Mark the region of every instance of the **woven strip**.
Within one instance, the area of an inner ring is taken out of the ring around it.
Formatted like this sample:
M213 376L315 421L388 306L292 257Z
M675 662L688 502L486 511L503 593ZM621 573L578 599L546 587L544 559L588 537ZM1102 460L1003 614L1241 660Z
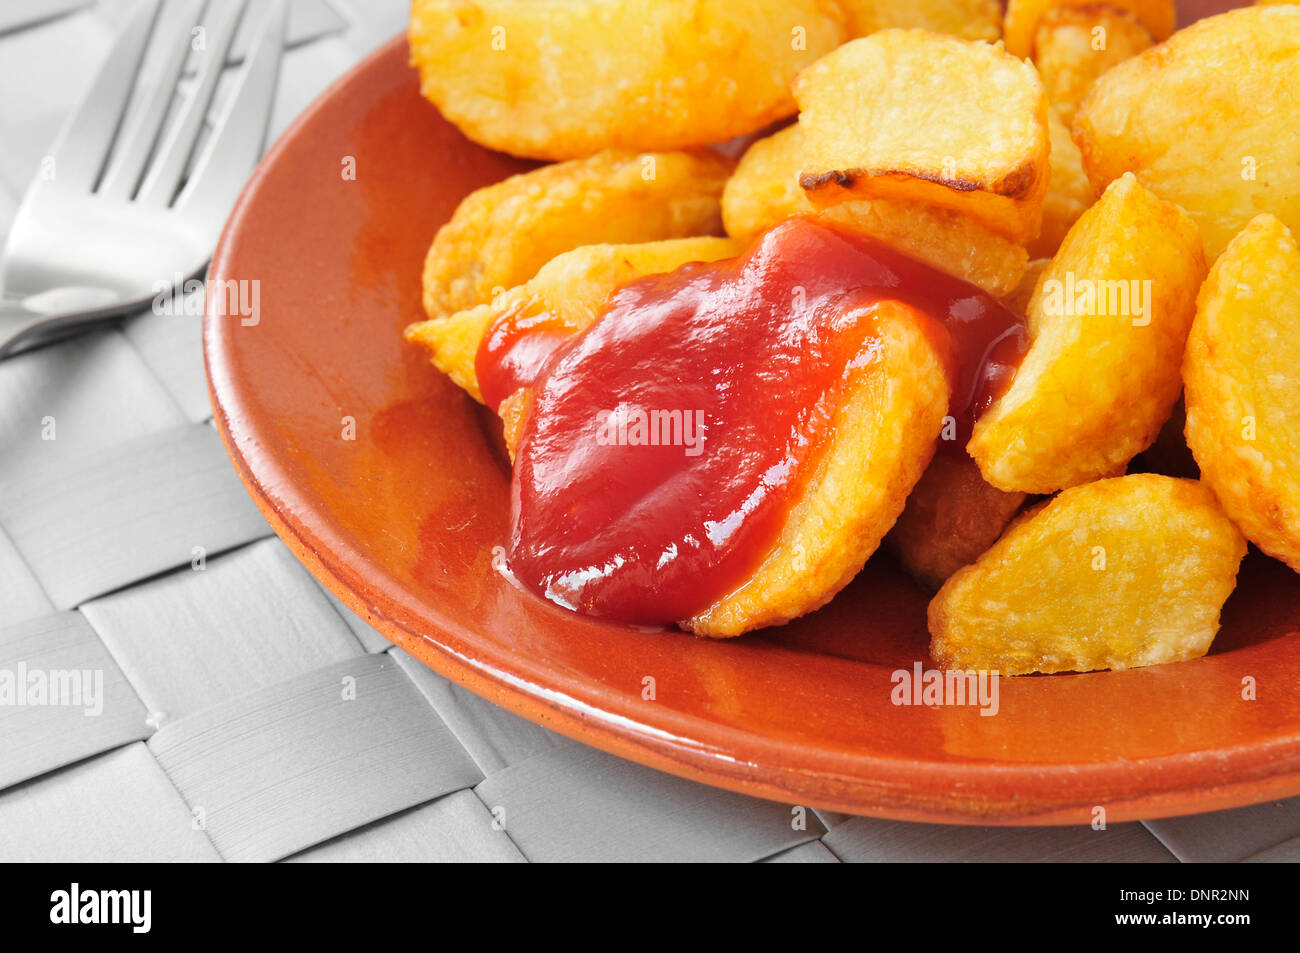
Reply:
M6 626L54 611L53 606L8 536L0 529L0 578L3 582L3 596L0 600L0 626Z
M0 484L0 522L56 606L61 609L193 560L197 546L205 556L246 543L270 532L233 470L215 431L209 426L191 424L136 439L93 455L32 465Z
M442 862L523 862L525 858L471 790L463 790L352 832L289 858L289 862L426 862L432 859Z
M202 811L211 840L228 861L266 861L280 858L436 796L474 784L482 776L448 730L393 661L382 655L353 658L214 706L181 721L166 725L150 740L150 748L191 807Z
M146 723L146 713L134 691L82 615L76 611L44 616L0 630L0 785L0 789L89 756L147 737L152 730Z
M1246 858L1244 862L1257 863L1300 863L1300 836Z
M1146 826L1176 857L1185 862L1227 862L1243 860L1295 836L1300 829L1300 798L1282 802L1271 802L1239 809L1211 814L1147 821Z
M0 793L0 862L74 862L219 861L220 857L174 787L143 743L137 743Z
M23 477L31 468L95 460L99 454L134 439L185 423L180 410L128 340L118 331L92 333L61 344L0 361L0 484Z
M810 810L748 798L667 775L583 746L564 745L493 773L476 789L481 800L500 818L512 839L531 861L642 862L756 861L822 835L824 829Z
M763 863L840 863L839 859L820 841L811 841L764 859Z
M122 332L151 372L171 397L185 419L194 422L203 422L211 417L211 408L207 391L201 344L202 322L194 315L202 309L192 302L202 301L202 291L186 297L185 315L157 315L147 312L123 322Z
M235 697L359 655L365 651L315 583L279 540L269 539L208 562L200 572L189 567L82 605L82 610L125 670L150 710L173 722Z
M390 653L453 732L460 743L485 775L491 775L508 766L555 749L577 744L564 737L505 711L434 672L400 650L393 648Z
M860 862L879 861L926 862L930 861L969 862L995 860L1005 862L1047 861L1060 862L1085 862L1094 861L1172 863L1175 858L1136 823L1114 825L1102 831L1085 826L1065 827L991 828L963 826L921 825L856 817L832 829L822 842L843 861Z

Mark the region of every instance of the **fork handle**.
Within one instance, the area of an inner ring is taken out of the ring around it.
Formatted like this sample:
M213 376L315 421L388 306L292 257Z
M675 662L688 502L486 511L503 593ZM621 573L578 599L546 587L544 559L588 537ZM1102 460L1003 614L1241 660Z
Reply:
M11 301L0 301L0 360L30 349L74 335L89 325L103 321L106 314L51 314L38 312Z

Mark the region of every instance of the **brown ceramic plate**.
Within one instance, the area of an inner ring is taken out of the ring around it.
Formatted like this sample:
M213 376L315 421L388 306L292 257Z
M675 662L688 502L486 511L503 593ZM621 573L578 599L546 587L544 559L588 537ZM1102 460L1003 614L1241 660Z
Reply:
M607 751L699 781L788 802L893 818L963 823L1086 823L1095 805L1107 805L1110 821L1225 808L1300 793L1300 575L1256 555L1249 556L1210 657L1131 671L1002 680L998 715L982 718L975 708L894 707L890 673L927 660L926 595L881 555L827 608L790 625L723 642L634 630L578 617L512 588L492 567L492 548L507 539L509 470L498 447L493 420L401 340L400 329L421 316L419 274L429 239L464 194L526 166L471 144L420 98L401 38L386 45L327 93L277 144L255 174L232 217L212 265L211 278L260 280L261 323L207 316L205 348L216 420L243 480L275 530L321 581L403 649L438 671L514 712ZM1243 700L1243 678L1257 682L1256 700ZM642 697L645 678L654 678L654 700ZM355 159L355 180L341 175L348 158Z

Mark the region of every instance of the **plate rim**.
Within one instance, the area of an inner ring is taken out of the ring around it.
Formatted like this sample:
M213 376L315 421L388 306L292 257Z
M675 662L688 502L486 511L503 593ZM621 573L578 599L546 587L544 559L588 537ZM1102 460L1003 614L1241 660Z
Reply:
M771 800L872 817L949 824L1002 825L1051 825L1088 823L1098 800L1079 793L1081 777L1092 780L1088 786L1132 787L1135 770L1163 784L1104 802L1109 823L1221 810L1300 794L1300 725L1294 735L1266 742L1083 765L1040 762L940 762L821 752L825 767L814 771L771 762L785 742L662 707L634 719L601 702L598 683L588 701L544 686L522 656L480 650L477 659L455 649L455 621L442 615L418 631L371 601L365 586L349 578L346 555L366 560L343 539L328 540L291 515L294 509L312 509L314 501L280 471L274 458L258 452L256 438L239 432L244 398L232 376L235 359L226 323L205 307L202 337L207 386L216 428L244 486L274 531L319 582L391 642L443 676L515 714L600 750L697 782ZM407 48L404 32L383 43L325 89L277 138L245 185L222 232L207 276L214 281L227 280L241 223L259 197L269 169L292 148L300 132L329 110L340 94ZM1211 761L1219 765L1222 784L1187 779L1187 775ZM691 724L707 726L710 738L734 743L719 745L676 733ZM858 770L837 770L833 763L853 764Z

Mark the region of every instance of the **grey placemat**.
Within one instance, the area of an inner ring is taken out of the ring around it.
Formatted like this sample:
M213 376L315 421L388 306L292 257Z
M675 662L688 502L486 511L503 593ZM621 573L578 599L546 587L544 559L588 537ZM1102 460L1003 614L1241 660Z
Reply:
M1183 819L1091 829L955 828L856 818L748 798L671 777L590 749L509 714L441 677L394 648L317 584L273 536L243 492L208 418L197 318L146 313L109 329L0 363L0 668L88 674L96 715L77 707L0 708L0 860L537 860L714 860L792 862L855 860L1295 860L1300 854L1300 801ZM83 12L0 40L0 235L67 110L77 101L129 0L105 0ZM404 27L407 0L300 0L293 11L300 42L287 54L272 132L278 132L329 83L373 46Z

